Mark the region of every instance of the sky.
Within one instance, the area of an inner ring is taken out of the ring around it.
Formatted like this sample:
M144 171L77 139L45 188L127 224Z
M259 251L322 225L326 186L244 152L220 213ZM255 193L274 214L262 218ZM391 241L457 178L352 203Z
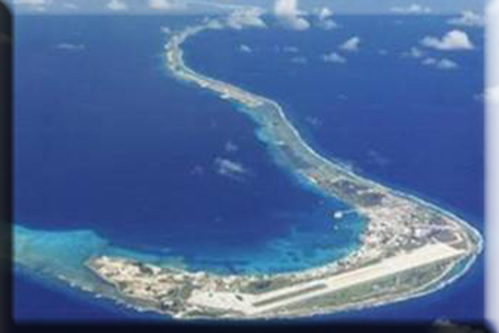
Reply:
M270 13L274 12L279 3L284 10L293 10L306 13L310 13L326 7L336 14L385 14L389 13L403 15L428 14L448 14L471 10L481 14L486 0L3 0L18 14L70 14L172 14L177 13L181 14L207 12L215 10L230 10L242 6L246 7L251 6L260 8Z

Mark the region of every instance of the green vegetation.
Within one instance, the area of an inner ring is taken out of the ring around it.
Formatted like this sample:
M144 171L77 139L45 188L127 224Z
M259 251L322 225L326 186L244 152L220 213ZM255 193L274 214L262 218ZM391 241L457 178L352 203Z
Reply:
M283 277L278 277L280 278L275 278L257 281L251 282L244 286L241 286L240 291L242 293L247 293L257 295L262 294L279 289L292 286L300 283L303 281L294 281L289 278Z
M377 297L380 300L388 298L393 298L398 295L402 295L405 293L414 293L422 287L440 277L455 261L446 261L435 263L407 271L394 275L387 276L376 280L361 284L298 302L279 309L279 312L297 312L302 311L307 308L314 308L326 310L332 308L358 304L362 302L375 301Z

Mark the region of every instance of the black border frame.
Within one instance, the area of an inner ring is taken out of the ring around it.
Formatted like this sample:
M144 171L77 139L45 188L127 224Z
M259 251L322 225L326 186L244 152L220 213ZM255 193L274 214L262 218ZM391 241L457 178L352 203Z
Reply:
M12 274L12 255L11 225L12 216L12 125L12 48L12 37L13 33L12 28L12 18L9 11L4 4L0 1L0 248L1 253L0 278L0 284L4 287L6 292L1 294L8 296L0 298L0 332L8 332L12 316L11 298Z

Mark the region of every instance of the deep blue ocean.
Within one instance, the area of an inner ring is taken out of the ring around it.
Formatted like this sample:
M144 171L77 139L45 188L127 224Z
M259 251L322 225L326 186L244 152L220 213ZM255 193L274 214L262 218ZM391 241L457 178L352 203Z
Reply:
M200 18L162 17L63 17L23 16L16 20L15 83L15 222L34 229L53 230L91 229L117 246L161 255L178 256L197 267L221 267L228 271L285 271L320 265L356 246L356 237L364 225L355 218L348 218L335 225L325 215L341 205L308 191L285 170L272 161L264 145L254 137L254 123L223 100L172 79L163 66L162 52L166 37L159 27L180 27ZM186 61L197 70L278 101L311 145L323 154L348 164L359 173L432 201L466 218L483 232L483 103L476 97L483 92L483 29L465 29L476 46L472 52L428 52L429 56L452 58L460 68L447 71L420 65L420 61L400 56L426 35L442 35L450 29L444 17L337 17L340 28L332 31L314 29L300 34L279 29L207 32L186 42ZM432 295L392 305L352 313L317 317L312 320L386 320L451 318L456 319L483 319L483 255L464 278ZM17 319L80 319L99 320L157 318L135 312L23 274L16 274L14 311ZM351 36L361 37L360 51L347 55L347 64L324 63L320 58ZM232 177L220 171L220 159L240 164L245 172ZM240 52L243 44L251 48L251 53Z

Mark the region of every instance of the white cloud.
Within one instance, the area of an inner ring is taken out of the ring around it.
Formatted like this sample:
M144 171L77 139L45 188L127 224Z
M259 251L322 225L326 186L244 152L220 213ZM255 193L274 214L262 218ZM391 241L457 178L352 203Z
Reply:
M379 167L386 167L389 163L390 165L390 160L381 153L376 150L370 149L367 153L368 158L368 162L375 165Z
M318 12L318 16L320 20L324 20L330 18L333 14L333 13L331 9L327 7L322 7Z
M323 7L318 11L317 16L317 26L325 30L330 30L338 27L337 23L331 18L333 16L333 12L327 7Z
M253 7L248 8L244 8L233 11L229 16L226 23L231 28L238 30L240 30L246 27L253 28L266 28L266 24L262 18L264 12L261 8Z
M285 27L292 30L301 31L306 30L310 27L310 23L302 16L304 13L298 9L298 0L276 0L274 7L274 13L278 19L281 24Z
M72 51L82 51L86 49L86 46L83 44L64 43L59 43L56 48L61 50Z
M128 10L128 5L120 0L112 0L107 4L107 8L114 11L124 11Z
M424 52L418 48L416 47L412 47L409 52L404 52L402 55L403 57L417 59L421 58L424 56Z
M338 27L338 25L334 20L330 19L323 21L319 23L319 27L325 30L330 30L334 29Z
M308 63L308 59L306 57L300 56L298 56L291 59L292 64L293 63L298 64L306 64Z
M233 142L231 141L227 141L224 147L224 148L227 153L235 153L239 151L239 147Z
M17 6L21 6L32 9L40 11L44 11L48 8L45 8L52 3L52 0L14 0L13 4Z
M428 36L421 40L421 44L426 47L433 48L439 50L445 51L458 50L470 50L474 48L473 44L466 33L462 31L458 30L454 30L449 32L444 36L440 39L436 37Z
M435 58L427 58L422 61L422 64L427 66L434 65L438 62L437 61Z
M431 66L441 70L449 70L456 69L459 67L457 63L451 60L445 58L440 60L433 58L427 58L422 61L423 65L427 66Z
M473 27L480 27L484 25L485 21L483 17L477 14L472 11L465 11L463 12L462 12L460 17L454 18L449 20L448 23L452 25L464 26Z
M228 159L223 159L225 158L217 157L214 162L216 171L219 175L228 177L237 180L242 181L249 171L240 163L235 162Z
M285 46L283 49L284 52L287 53L297 53L299 52L299 48L294 46Z
M324 54L322 58L324 62L334 63L338 63L342 64L347 62L347 59L339 54L335 52L330 53L325 55Z
M428 14L432 12L432 10L430 7L419 5L421 4L412 4L406 7L392 7L389 11L399 14L407 15L416 14Z
M451 69L455 69L458 68L458 64L455 62L451 60L447 59L441 59L441 60L437 62L436 67L439 69L447 70Z
M218 30L226 28L226 24L225 26L223 23L216 19L205 19L204 22L205 26L210 29L217 30Z
M316 128L322 127L323 123L319 118L315 117L307 116L309 117L305 117L305 119L304 119L307 123Z
M342 50L350 52L354 52L359 50L359 45L361 41L359 37L355 36L356 37L353 37L344 42L340 47Z
M183 8L184 6L178 3L171 0L149 0L148 3L149 8L156 10L168 11L169 10L176 10L180 8Z
M162 33L167 34L165 35L171 34L172 30L167 26L162 26L160 29Z
M243 44L239 46L239 50L244 53L252 53L253 50L252 49L250 46Z
M203 176L205 174L205 170L203 166L199 165L197 165L192 168L190 172L191 175L199 176Z

